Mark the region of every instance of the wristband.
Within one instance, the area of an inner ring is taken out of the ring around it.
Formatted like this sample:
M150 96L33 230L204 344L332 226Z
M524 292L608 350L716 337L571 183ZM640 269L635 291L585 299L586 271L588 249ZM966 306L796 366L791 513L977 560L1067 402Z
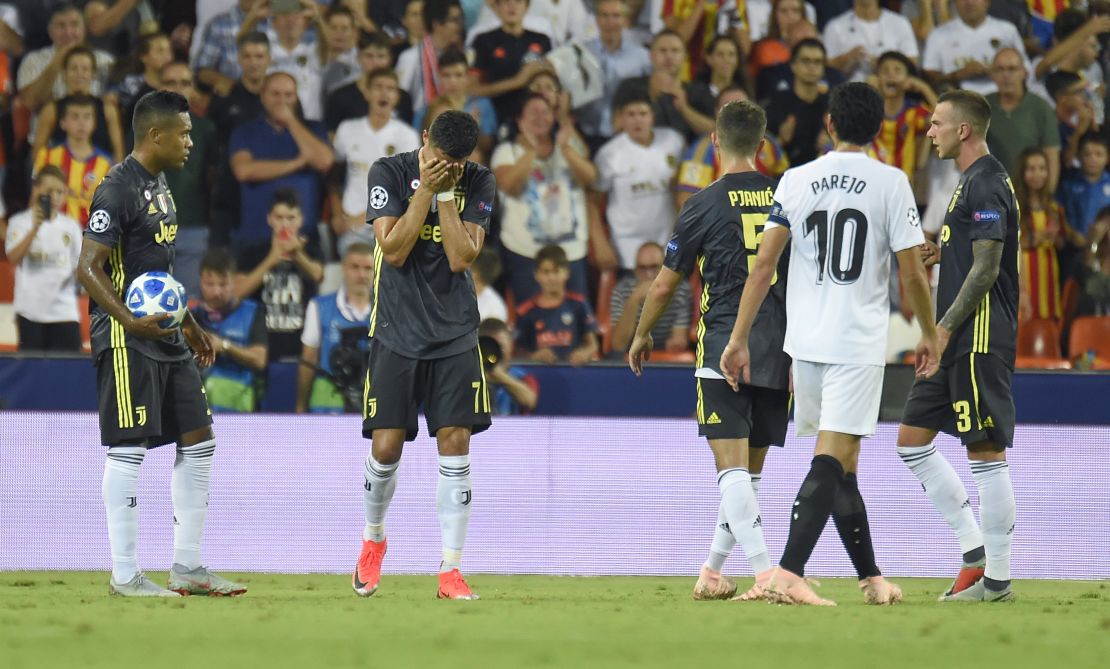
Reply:
M444 192L440 192L436 194L436 199L441 202L448 202L454 200L454 191L446 191Z

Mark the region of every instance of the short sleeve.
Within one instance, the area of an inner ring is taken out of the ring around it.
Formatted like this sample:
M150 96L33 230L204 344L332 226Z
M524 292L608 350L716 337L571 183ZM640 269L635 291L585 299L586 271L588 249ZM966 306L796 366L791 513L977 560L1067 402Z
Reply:
M888 226L890 250L895 253L924 244L925 240L921 225L921 220L912 189L904 173L899 173L891 194L890 205L888 211Z
M515 146L512 142L502 142L497 145L492 154L490 160L490 168L494 169L502 166L514 164L518 159L516 155Z
M348 142L345 122L339 125L335 135L333 148L337 162L346 161L347 157L345 149Z
M969 231L971 240L989 240L1006 241L1006 228L1012 195L1008 185L1000 175L981 175L972 179L967 200L970 211Z
M116 247L130 222L132 203L136 201L138 195L127 188L117 180L104 180L94 193L89 209L90 213L87 228L84 233L84 237L110 247Z
M318 299L312 299L308 304L304 317L304 325L300 341L304 346L314 348L320 348L321 334L321 328L318 303Z
M234 154L242 150L250 151L249 125L243 124L234 128L230 136L228 148L228 156L234 156Z
M595 158L595 165L598 171L598 175L593 189L599 192L606 193L612 189L614 174L614 168L610 157L615 152L612 148L612 140L602 147Z
M371 167L368 177L369 194L368 199L367 222L372 224L377 218L386 217L400 217L406 209L400 177L397 167L388 160L383 158L376 161Z
M496 185L492 173L484 167L474 166L476 174L469 186L463 209L460 213L460 220L478 225L484 230L488 232L496 195Z
M666 247L664 266L685 276L689 276L693 271L699 253L701 249L706 226L702 223L698 198L692 197L683 207L679 215L675 230Z
M5 241L5 252L10 253L12 248L16 245L28 234L30 222L29 217L15 216L9 221Z

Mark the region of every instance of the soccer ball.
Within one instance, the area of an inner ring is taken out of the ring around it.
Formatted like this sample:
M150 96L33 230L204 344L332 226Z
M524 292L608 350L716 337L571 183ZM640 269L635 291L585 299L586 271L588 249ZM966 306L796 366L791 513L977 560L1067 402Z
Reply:
M133 280L128 289L126 296L126 305L133 315L139 318L154 314L165 314L169 317L158 323L165 328L173 328L179 326L185 317L187 305L187 297L185 288L167 272L155 271L142 274Z

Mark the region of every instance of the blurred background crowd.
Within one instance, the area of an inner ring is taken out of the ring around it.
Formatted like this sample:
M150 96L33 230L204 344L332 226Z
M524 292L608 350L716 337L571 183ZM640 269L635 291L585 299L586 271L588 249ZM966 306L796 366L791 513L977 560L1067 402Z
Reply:
M936 96L955 86L981 92L992 105L989 149L1007 166L1021 206L1022 292L1018 366L1061 369L1110 367L1110 142L1105 128L1110 0L530 0L89 0L0 2L0 210L5 256L0 262L0 351L80 351L87 343L86 305L72 277L92 195L103 175L131 149L131 111L140 96L156 88L178 91L191 100L194 148L185 167L165 173L177 213L175 276L187 287L197 320L213 333L219 358L206 383L213 407L236 412L256 409L268 361L299 359L298 411L338 411L358 405L364 337L373 306L374 240L366 219L368 171L376 159L420 148L422 131L445 109L466 110L478 121L481 139L471 159L493 170L500 192L486 246L472 270L499 413L522 413L536 405L537 383L516 361L581 365L623 356L683 202L720 175L710 136L717 108L733 100L754 99L766 109L770 125L756 166L773 178L832 149L823 121L829 88L846 81L867 81L884 96L886 119L870 150L873 158L903 169L914 186L927 234L935 238L959 176L953 164L937 160L925 135ZM689 277L654 332L658 359L692 363L703 288L697 275ZM916 341L916 329L893 274L889 362L903 362Z

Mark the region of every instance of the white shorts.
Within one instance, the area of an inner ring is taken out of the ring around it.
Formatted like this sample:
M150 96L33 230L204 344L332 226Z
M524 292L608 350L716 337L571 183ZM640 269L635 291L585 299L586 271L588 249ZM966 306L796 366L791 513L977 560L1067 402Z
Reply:
M793 367L795 429L798 436L814 436L820 430L860 436L874 435L879 413L884 372L884 366L867 365L829 364L794 360Z

